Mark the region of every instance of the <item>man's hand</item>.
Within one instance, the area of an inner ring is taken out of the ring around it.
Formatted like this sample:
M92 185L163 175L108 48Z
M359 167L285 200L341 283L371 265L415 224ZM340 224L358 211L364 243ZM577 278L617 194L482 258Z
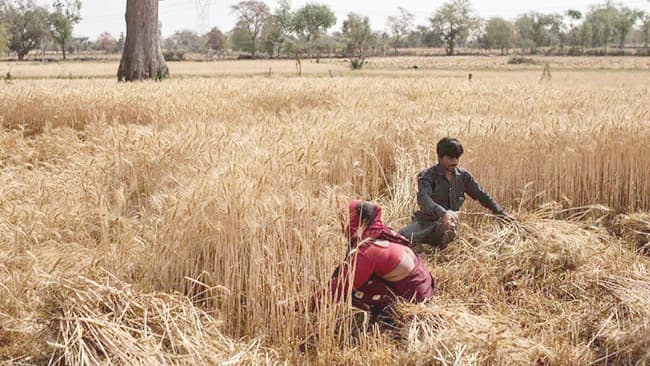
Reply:
M459 220L458 212L451 211L447 211L443 217L442 218L442 223L448 231L449 230L455 230L458 224Z
M519 220L515 217L509 214L505 214L507 215L500 215L497 217L499 222L500 222L509 224L517 221Z

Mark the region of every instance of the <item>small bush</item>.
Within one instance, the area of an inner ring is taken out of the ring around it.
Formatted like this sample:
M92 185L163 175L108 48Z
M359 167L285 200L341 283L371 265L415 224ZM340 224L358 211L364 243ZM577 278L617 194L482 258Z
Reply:
M164 51L163 54L165 61L181 61L185 60L185 52L181 51Z
M557 49L554 47L552 47L543 52L545 56L549 56L553 55L557 53Z
M355 58L350 61L351 63L351 68L354 70L359 70L363 68L363 66L366 62L365 63L365 58Z
M536 64L536 62L533 58L529 58L518 56L513 56L508 60L508 64L514 65L527 64Z
M587 51L586 52L585 50L584 55L589 56L624 56L626 55L624 51L620 50L610 49L606 51L605 49L592 49Z
M637 49L635 53L636 56L650 56L650 49L646 48L640 48L642 49Z
M584 52L583 48L573 47L569 49L567 53L568 56L582 56Z

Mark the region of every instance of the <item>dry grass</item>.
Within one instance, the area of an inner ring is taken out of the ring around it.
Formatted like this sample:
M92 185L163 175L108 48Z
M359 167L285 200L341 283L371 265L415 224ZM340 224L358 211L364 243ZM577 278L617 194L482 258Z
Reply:
M0 76L4 78L9 71L13 78L27 78L31 79L48 78L66 79L71 78L116 78L117 69L119 65L119 61L93 62L55 62L44 64L37 62L0 62ZM270 68L273 75L293 75L297 73L295 61L291 60L252 60L248 61L189 62L168 62L172 77L221 77L231 75L267 75ZM340 72L349 68L343 65L325 60L318 64L311 61L303 61L303 75L312 75L316 74L327 75L330 70Z
M646 71L650 70L650 58L646 57L560 57L530 56L536 61L536 65L511 65L507 62L512 56L487 56L482 57L470 56L458 56L454 57L406 57L370 58L367 68L371 70L384 70L403 69L417 65L421 69L456 70L497 70L502 71L525 70L543 70L545 63L549 63L553 70L629 70Z
M649 259L637 250L636 233L643 230L650 205L650 161L647 74L628 73L591 80L581 73L567 73L564 78L539 86L537 72L467 81L456 78L337 77L332 79L254 78L199 79L119 85L111 81L18 81L0 86L0 272L0 359L16 363L117 364L311 363L316 364L630 364L648 362ZM403 327L383 333L346 306L326 306L318 315L290 311L288 304L305 304L309 295L322 286L344 254L335 211L350 197L374 198L386 207L386 222L398 228L415 208L415 173L433 162L432 142L447 134L458 135L469 148L463 162L504 205L521 216L518 223L500 226L468 207L460 239L445 252L425 255L437 281L437 296L432 304L404 307L399 314ZM640 213L612 220L615 211Z
M505 71L520 71L539 70L540 75L545 63L549 63L553 71L599 71L603 70L645 72L650 71L650 60L646 57L555 57L533 56L536 61L536 65L508 65L509 57L494 56L486 57L457 56L453 57L385 57L369 58L368 63L361 72L351 72L348 59L322 59L319 64L312 60L303 60L303 76L330 76L330 71L334 76L365 75L392 75L396 77L431 75L431 71L438 71L436 75L466 77L468 72ZM172 77L179 78L196 77L259 76L268 74L270 68L272 75L291 76L296 75L296 66L294 60L251 60L239 61L230 60L211 62L168 62ZM53 78L57 79L102 78L115 79L119 60L108 61L54 62L43 64L39 62L0 62L0 77L4 78L8 72L15 78L32 79ZM416 65L420 70L412 70L409 74L404 71Z

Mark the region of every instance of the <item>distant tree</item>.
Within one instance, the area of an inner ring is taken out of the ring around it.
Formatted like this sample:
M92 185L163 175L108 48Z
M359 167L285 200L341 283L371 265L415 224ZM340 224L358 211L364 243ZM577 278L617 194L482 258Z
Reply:
M592 47L602 47L607 54L608 44L615 41L615 23L618 16L618 12L614 5L608 2L609 3L591 6L585 18L584 26L588 23L590 24L592 36Z
M627 37L630 33L634 26L637 20L642 16L642 12L638 10L629 8L624 6L620 6L617 10L616 17L614 21L614 29L616 37L618 40L620 49L624 48L625 41Z
M294 29L301 39L308 50L309 57L311 56L313 48L318 44L318 40L326 33L329 28L336 24L336 17L331 9L326 5L314 4L310 3L297 10L294 16ZM317 58L321 56L318 53Z
M343 23L342 28L342 33L347 44L347 48L356 60L353 61L353 68L358 69L362 69L365 59L365 52L371 41L372 37L372 30L370 25L370 21L368 17L363 17L354 13L350 13L347 18Z
M214 51L220 52L225 50L227 41L226 35L217 27L213 27L207 34L207 42L208 48Z
M579 21L583 16L581 12L577 10L571 9L570 9L565 12L566 16L570 18L572 22L571 25L572 28L575 24L574 21Z
M373 31L370 43L371 53L372 55L380 54L386 56L387 50L390 46L390 40L391 36L387 32L379 31Z
M348 45L347 40L343 34L338 31L336 31L331 34L326 33L319 37L314 46L319 50L329 55L338 54L344 57Z
M267 21L267 19L270 15L270 9L264 2L253 0L245 0L231 6L232 11L237 14L237 22L236 29L239 31L245 30L247 34L250 42L250 49L254 59L256 56L259 38L262 34L263 28Z
M8 28L6 18L5 20L6 14L6 10L7 6L4 1L0 0L0 52L4 52L7 48L9 40L9 35Z
M121 32L118 38L117 43L117 47L118 51L122 52L124 50L125 40L125 36L123 32Z
M649 46L650 36L650 14L646 13L642 16L642 21L641 32L643 36L644 47L646 48L646 53Z
M580 37L581 45L586 48L589 48L594 47L593 40L593 35L592 26L591 22L585 21L581 27L580 28Z
M499 17L494 17L489 19L485 28L485 38L488 48L493 49L500 49L502 55L507 55L509 49L512 45L514 38L514 26L511 22Z
M73 52L79 53L83 51L87 51L92 49L93 47L93 42L90 41L90 38L86 37L73 37L70 41L70 45L68 48L73 50Z
M9 40L9 36L8 31L6 25L0 22L0 52L2 52L6 50L8 45Z
M534 12L529 12L518 17L515 22L515 28L517 35L517 44L523 49L529 49L532 53L539 47L543 47L550 46L554 37L559 34L558 16L555 14L545 14Z
M71 39L74 26L81 21L81 17L80 13L81 7L81 0L55 0L53 3L54 12L49 15L50 29L53 39L60 45L62 53L63 59L66 60L66 44Z
M567 21L567 37L568 43L572 46L580 46L581 44L580 36L578 27L577 22L582 19L583 15L580 11L572 9L568 9L564 14Z
M446 51L447 55L453 55L456 43L460 40L467 38L470 32L478 27L480 23L480 19L475 13L469 0L452 0L443 4L429 20L435 33L439 35L441 39L446 45Z
M643 20L644 12L621 5L618 6L609 1L604 3L591 6L584 17L584 21L579 28L580 37L583 44L590 47L599 47L603 48L605 55L608 51L608 46L615 42L619 48L623 48L628 37L634 28L634 26L639 19ZM640 32L643 33L643 24Z
M47 9L36 5L34 1L30 0L18 0L5 4L3 12L9 38L8 47L10 50L16 52L21 62L27 54L41 45L49 37L48 20L49 14Z
M267 20L263 28L262 34L260 37L260 43L259 50L263 50L271 59L276 55L276 51L280 48L278 41L280 40L275 37L279 34L276 31L276 25L273 21L272 14Z
M392 43L396 56L398 53L398 48L401 44L404 37L408 35L412 28L415 20L415 15L402 7L398 7L399 15L389 16L387 19L387 26L390 31L392 35Z
M411 47L419 47L438 48L443 46L443 44L439 34L435 33L433 29L430 27L422 25L418 25L409 35L409 42Z
M237 26L236 26L228 33L227 38L229 46L232 50L252 53L252 45L250 36L247 29Z
M170 50L188 52L193 52L197 53L205 51L206 41L194 31L190 30L179 30L169 37L165 39L163 43L166 50Z
M554 46L559 45L561 50L563 50L564 46L567 41L568 37L568 32L564 18L561 13L553 13L551 14L547 14L545 15L548 21L548 46Z
M284 48L285 50L287 43L292 41L292 34L294 30L294 15L290 3L286 0L281 0L271 16L265 27L266 41L271 52L269 52L270 56L273 56L274 52L277 52L278 58Z
M92 44L89 39L88 37L73 37L70 42L69 48L70 49L72 54L74 52L78 54L82 51L86 51L91 49L92 48Z
M515 21L516 38L516 42L517 46L523 50L524 53L528 49L532 53L537 47L535 40L534 29L534 17L527 14L518 17Z
M97 44L100 49L108 53L112 53L118 51L118 41L111 34L107 32L102 32L99 36L97 40Z

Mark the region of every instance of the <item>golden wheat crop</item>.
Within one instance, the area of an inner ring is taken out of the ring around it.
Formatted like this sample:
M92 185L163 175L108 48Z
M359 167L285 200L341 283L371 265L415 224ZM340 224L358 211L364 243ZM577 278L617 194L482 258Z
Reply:
M471 83L458 73L420 75L392 70L390 75L366 73L322 78L250 77L192 78L154 83L119 84L108 80L19 80L0 84L0 337L0 363L133 364L420 364L630 364L650 362L650 261L646 256L650 203L650 74L643 72L592 73L576 72L555 73L552 82L538 83L539 73L478 72ZM497 199L521 220L500 226L471 204L464 213L460 239L445 252L423 251L438 286L434 304L400 307L398 329L383 332L364 323L363 316L345 304L326 304L317 314L293 310L324 284L346 250L335 211L352 197L376 200L385 206L386 220L393 228L406 224L415 207L416 173L434 162L434 142L447 135L458 136L468 148L462 162Z

